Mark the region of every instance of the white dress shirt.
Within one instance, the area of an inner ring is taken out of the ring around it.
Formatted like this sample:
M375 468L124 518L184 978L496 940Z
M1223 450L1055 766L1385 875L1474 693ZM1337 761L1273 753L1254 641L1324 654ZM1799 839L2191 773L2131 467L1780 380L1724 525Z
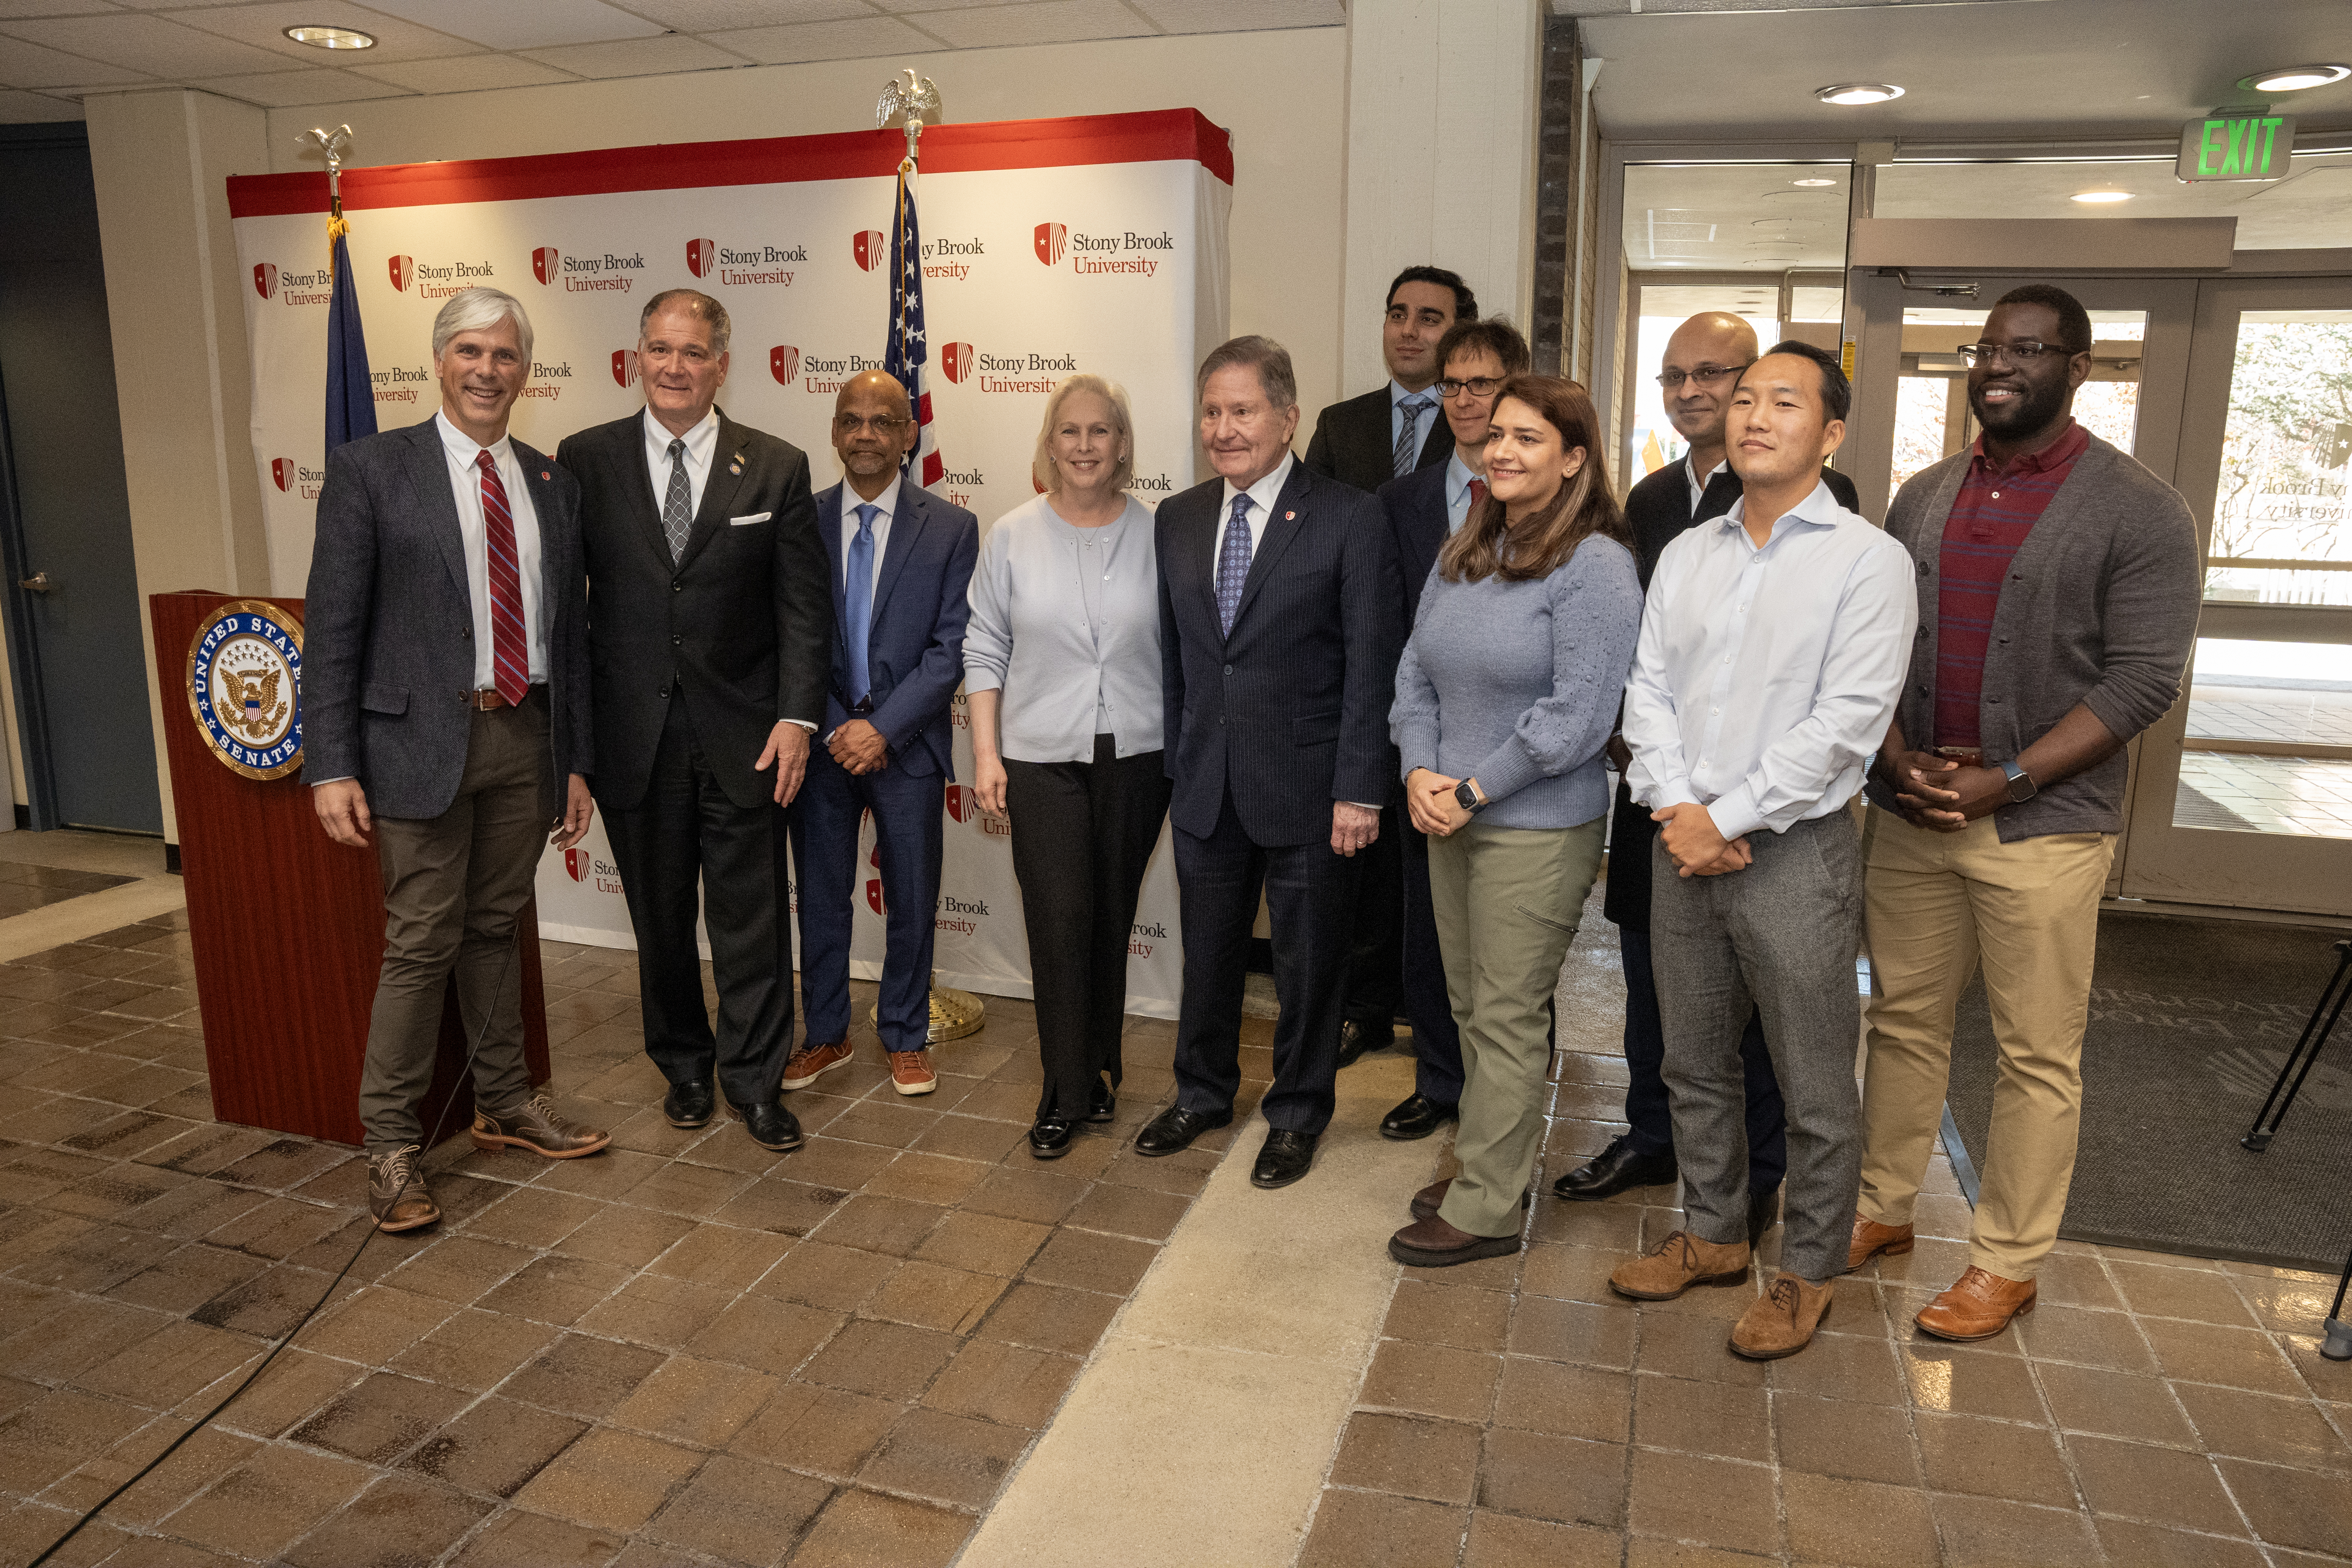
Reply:
M434 419L445 450L466 556L476 651L474 683L478 690L496 687L488 574L487 535L478 456L485 449L437 411ZM532 499L509 437L503 436L488 449L505 491L515 534L530 682L542 683L548 679L547 630L543 610L541 534Z
M1626 779L1633 795L1654 811L1685 802L1703 804L1727 840L1764 827L1777 832L1843 807L1860 789L1867 763L1883 741L1907 669L1918 613L1911 558L1892 537L1839 504L1822 482L1798 506L1777 521L1765 546L1758 550L1742 525L1744 500L1725 515L1679 534L1661 553L1649 591L1633 672L1626 688L1622 734L1633 756Z
M1459 531L1466 520L1471 502L1470 484L1474 479L1483 479L1483 476L1475 474L1462 459L1458 446L1449 457L1446 470L1445 490L1449 535Z
M868 590L878 593L878 584L886 552L890 525L899 499L903 474L894 476L887 489L870 503L865 501L845 478L842 489L842 571L845 594L847 586L851 547L858 527L858 506L871 503L878 509L872 524L873 553Z
M1237 490L1228 479L1222 487L1219 518L1211 557L1212 583L1219 562L1223 559L1224 539L1235 497L1246 493L1250 501L1245 515L1250 531L1252 562L1262 541L1274 505L1289 477L1296 461L1295 457L1286 451L1276 468L1251 486L1246 492Z
M719 422L715 407L681 437L675 437L647 407L643 417L648 469L654 496L656 523L661 521L672 466L668 449L672 438L684 440L683 455L689 487L688 519L698 516L715 454Z
M1727 469L1727 459L1721 460L1703 478L1697 475L1692 455L1687 454L1683 461L1691 499L1691 513L1696 516L1706 489L1716 476Z

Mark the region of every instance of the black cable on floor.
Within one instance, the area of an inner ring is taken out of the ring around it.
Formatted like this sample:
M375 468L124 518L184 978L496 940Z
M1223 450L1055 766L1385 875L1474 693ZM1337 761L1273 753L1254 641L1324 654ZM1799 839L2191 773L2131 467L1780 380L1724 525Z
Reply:
M381 1233L371 1218L359 1245L322 1293L241 1382L215 1406L117 1488L82 1514L71 1526L26 1564L26 1568L39 1568L103 1510L144 1479L197 1433L208 1426L250 1387L336 1292L368 1246ZM473 1065L513 965L520 941L520 928L509 947L498 985L460 1072L460 1080L470 1084ZM447 1116L456 1102L453 1095L420 1151L420 1157L440 1142ZM414 1171L394 1195L386 1212L396 1206L414 1176Z

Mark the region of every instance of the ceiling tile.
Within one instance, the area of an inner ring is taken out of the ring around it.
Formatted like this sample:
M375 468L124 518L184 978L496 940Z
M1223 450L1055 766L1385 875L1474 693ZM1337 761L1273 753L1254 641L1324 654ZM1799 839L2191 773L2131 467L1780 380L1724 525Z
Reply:
M661 34L663 26L596 0L368 0L371 7L499 49L539 48Z
M1169 33L1196 33L1346 25L1347 16L1342 0L1130 0L1135 8Z
M83 118L83 110L78 103L23 91L0 89L0 125L79 120Z
M956 47L1045 44L1076 40L1152 35L1158 30L1118 0L1044 0L1040 3L932 12L906 18Z
M933 51L938 41L894 18L871 17L711 33L710 41L761 63L788 63L882 55L906 51Z
M272 0L268 3L177 13L173 18L189 26L284 55L306 66L331 69L364 57L370 63L446 57L475 52L481 47L462 38L413 24L345 0ZM286 38L283 28L302 24L344 26L364 31L378 39L375 47L363 51L326 51Z
M176 80L193 75L218 75L287 68L281 57L158 16L117 13L107 16L8 23L5 28L11 35L107 63Z
M194 79L189 84L193 88L269 108L404 96L409 90L340 69L326 68Z
M360 74L423 93L463 92L545 84L579 79L548 65L505 55L485 54L446 59L349 68Z
M526 57L584 77L602 79L642 76L742 66L746 60L701 40L682 35L669 35L648 38L530 50Z
M109 11L115 8L110 0L0 0L0 19L36 16L57 16Z
M874 7L863 0L630 0L630 9L674 28L705 34L718 29L752 27L874 16Z
M43 88L108 81L139 81L148 79L142 73L105 66L89 59L9 38L0 38L0 84L23 88ZM6 24L12 30L22 24Z

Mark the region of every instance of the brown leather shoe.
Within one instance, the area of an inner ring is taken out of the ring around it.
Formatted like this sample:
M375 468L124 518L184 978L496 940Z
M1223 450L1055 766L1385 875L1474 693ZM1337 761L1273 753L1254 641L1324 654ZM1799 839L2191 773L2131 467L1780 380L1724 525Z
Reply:
M1921 1331L1941 1339L1966 1342L1992 1338L2005 1330L2013 1318L2032 1310L2037 1299L2034 1281L2013 1281L1971 1266L1952 1287L1944 1291L1917 1314L1914 1321Z
M612 1141L609 1132L572 1123L559 1113L544 1092L497 1113L477 1108L470 1138L477 1148L492 1152L503 1147L520 1148L550 1159L570 1159L591 1154L603 1149Z
M1415 1221L1430 1220L1437 1215L1449 1191L1453 1178L1448 1176L1416 1192L1409 1204L1409 1211ZM1523 1193L1520 1199L1520 1207L1524 1212L1529 1205L1529 1194Z
M369 1159L369 1207L378 1229L389 1233L407 1231L437 1223L442 1216L415 1163L422 1152L420 1144L410 1144Z
M1847 1268L1849 1271L1859 1268L1875 1255L1894 1257L1911 1253L1915 1243L1913 1226L1888 1226L1871 1221L1857 1214L1853 1221Z
M1389 1244L1390 1255L1399 1262L1413 1267L1436 1268L1517 1253L1522 1248L1518 1233L1498 1237L1485 1237L1463 1231L1434 1215L1395 1232Z
M812 1085L823 1073L847 1063L854 1058L853 1049L845 1040L810 1044L792 1052L780 1087L788 1092Z
M890 1051L887 1053L895 1089L901 1096L915 1096L931 1093L937 1089L936 1077L930 1065L929 1050Z
M1670 1233L1655 1248L1637 1260L1618 1267L1609 1279L1613 1291L1641 1300L1666 1300L1675 1299L1690 1287L1705 1284L1729 1284L1744 1279L1750 1259L1750 1248L1745 1241L1725 1244L1713 1244L1679 1230Z
M1790 1356L1806 1348L1832 1301L1833 1282L1813 1283L1784 1272L1775 1279L1768 1291L1750 1305L1735 1326L1727 1344L1734 1352L1749 1360L1770 1360Z

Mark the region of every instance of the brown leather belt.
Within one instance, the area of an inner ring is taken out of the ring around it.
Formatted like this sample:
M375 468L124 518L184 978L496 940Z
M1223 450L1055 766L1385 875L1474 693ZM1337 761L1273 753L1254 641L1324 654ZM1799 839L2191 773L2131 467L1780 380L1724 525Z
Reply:
M496 689L483 689L465 693L465 700L467 707L474 711L493 711L518 705L509 703ZM533 683L527 693L526 701L544 691L543 683Z

